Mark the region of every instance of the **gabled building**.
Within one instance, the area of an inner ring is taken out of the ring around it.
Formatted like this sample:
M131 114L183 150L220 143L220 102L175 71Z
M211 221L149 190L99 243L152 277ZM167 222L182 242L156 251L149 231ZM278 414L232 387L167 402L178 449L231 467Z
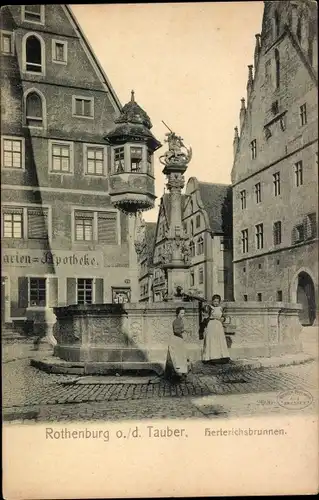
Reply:
M233 203L234 287L236 300L299 302L303 304L302 324L311 324L315 321L318 283L318 116L317 3L306 0L294 1L265 1L261 35L257 34L253 65L248 66L247 98L242 100L239 119L239 130L235 127L234 148L234 162L232 171Z
M114 126L114 120L120 115L121 105L72 12L67 5L11 5L1 8L1 113L2 241L2 318L5 323L24 321L26 317L40 316L46 308L59 305L100 303L120 300L138 300L138 276L135 264L132 268L128 240L128 218L111 205L109 193L110 151L104 138Z
M216 293L221 295L224 300L229 301L233 299L232 270L232 215L231 186L222 184L200 182L193 177L188 180L185 192L182 196L182 219L184 230L187 236L186 243L188 251L186 257L189 263L188 286L184 292L193 294L211 300L212 295ZM153 301L160 301L164 299L167 287L166 277L161 265L165 261L167 237L166 233L169 226L170 216L170 199L169 194L164 194L161 199L154 243L153 260Z

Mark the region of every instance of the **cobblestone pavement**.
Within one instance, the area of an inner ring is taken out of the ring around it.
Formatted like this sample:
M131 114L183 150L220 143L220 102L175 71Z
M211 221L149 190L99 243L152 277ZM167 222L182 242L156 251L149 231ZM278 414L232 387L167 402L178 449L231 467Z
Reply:
M292 411L281 407L277 400L277 395L283 391L294 389L302 389L310 392L309 406L302 411L317 411L317 395L318 363L314 361L303 364L281 368L270 368L240 372L189 375L187 382L173 385L163 380L156 380L151 383L132 384L120 379L115 383L104 383L76 384L74 375L60 375L48 374L30 366L30 360L25 358L3 364L3 416L5 421L19 421L116 420L154 418L207 418L244 416Z

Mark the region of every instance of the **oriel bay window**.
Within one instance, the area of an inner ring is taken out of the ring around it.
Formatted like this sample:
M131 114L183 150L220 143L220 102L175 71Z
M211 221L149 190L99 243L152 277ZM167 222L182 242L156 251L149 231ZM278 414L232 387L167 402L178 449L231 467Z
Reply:
M119 147L114 149L114 171L115 173L119 173L124 172L125 167L124 162L124 147Z
M131 147L130 150L130 158L131 172L141 172L142 155L143 149L142 151L142 147Z
M153 159L152 154L145 144L139 144L135 145L131 143L120 146L112 146L111 150L112 160L112 173L139 173L151 175L153 176Z

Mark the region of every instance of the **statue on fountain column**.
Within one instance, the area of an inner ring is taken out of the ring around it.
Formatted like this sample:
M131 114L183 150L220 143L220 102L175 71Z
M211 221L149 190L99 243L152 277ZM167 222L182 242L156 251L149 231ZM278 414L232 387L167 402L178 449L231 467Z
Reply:
M163 141L168 143L168 149L159 159L162 164L165 165L173 163L181 163L185 164L189 163L192 157L192 148L190 147L188 148L184 145L182 137L178 136L175 132L171 131L165 135L168 138Z

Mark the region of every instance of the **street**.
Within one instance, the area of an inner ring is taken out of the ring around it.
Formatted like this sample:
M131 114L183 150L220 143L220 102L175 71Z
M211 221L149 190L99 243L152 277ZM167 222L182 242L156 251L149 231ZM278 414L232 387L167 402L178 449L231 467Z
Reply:
M189 374L186 383L172 384L158 377L102 377L80 377L72 375L63 375L49 374L30 366L30 359L34 354L31 343L14 346L4 346L2 374L3 386L3 417L5 422L86 421L100 420L104 421L176 418L188 419L209 418L231 418L264 415L276 413L287 414L294 412L316 412L318 399L318 364L316 359L302 364L273 368L266 368L235 371ZM286 391L306 391L308 403L301 407L283 407L278 396ZM312 343L312 351L317 347Z

